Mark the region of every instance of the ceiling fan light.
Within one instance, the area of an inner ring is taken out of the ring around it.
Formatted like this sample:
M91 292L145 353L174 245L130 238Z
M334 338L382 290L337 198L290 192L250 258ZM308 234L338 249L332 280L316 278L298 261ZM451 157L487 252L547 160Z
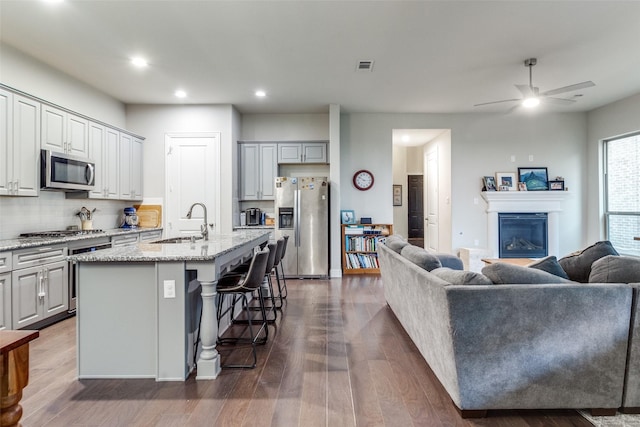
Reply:
M538 106L540 103L540 99L536 97L531 97L524 99L522 103L522 106L528 108L532 108Z

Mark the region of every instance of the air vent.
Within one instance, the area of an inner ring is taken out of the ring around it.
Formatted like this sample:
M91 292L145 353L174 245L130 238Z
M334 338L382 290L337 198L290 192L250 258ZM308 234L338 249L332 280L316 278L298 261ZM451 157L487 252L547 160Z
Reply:
M357 65L357 71L372 71L374 61L372 60L360 60Z

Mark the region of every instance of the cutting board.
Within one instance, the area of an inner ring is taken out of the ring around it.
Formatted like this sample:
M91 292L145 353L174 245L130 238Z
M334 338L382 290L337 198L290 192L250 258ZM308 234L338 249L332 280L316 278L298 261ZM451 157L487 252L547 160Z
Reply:
M139 227L150 228L154 228L161 227L162 223L162 205L134 205L139 220L138 225Z

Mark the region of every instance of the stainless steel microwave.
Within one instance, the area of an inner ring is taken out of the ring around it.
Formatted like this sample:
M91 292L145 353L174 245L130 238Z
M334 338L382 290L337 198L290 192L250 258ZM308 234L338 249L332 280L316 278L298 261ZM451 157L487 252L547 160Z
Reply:
M48 150L41 150L41 188L48 189L57 189L67 191L86 191L94 189L95 183L95 163L88 159L73 156Z

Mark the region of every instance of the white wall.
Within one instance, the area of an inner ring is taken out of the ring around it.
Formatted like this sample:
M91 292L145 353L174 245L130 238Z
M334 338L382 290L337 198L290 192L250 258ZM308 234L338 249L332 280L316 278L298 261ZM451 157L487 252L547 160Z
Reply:
M561 174L572 192L561 218L564 234L561 242L560 253L568 253L583 246L586 222L583 190L587 180L586 165L586 113L547 114L538 112L532 115L511 114L343 114L341 118L341 172L347 182L357 169L369 169L374 173L376 182L371 190L364 192L356 190L352 184L342 184L341 209L355 209L357 217L372 216L375 222L393 222L392 189L392 132L393 128L412 129L451 129L452 181L451 205L452 209L452 248L455 253L460 247L473 247L477 238L480 247L487 247L487 227L486 206L480 197L481 177L499 172L517 172L517 166L547 166L551 178ZM528 162L528 155L533 155L534 162ZM516 161L511 163L511 155L515 155Z
M588 115L588 145L587 184L585 188L585 197L588 202L586 207L588 214L587 242L594 242L604 238L604 228L602 190L603 186L602 165L602 140L634 132L640 131L640 93L592 111Z
M314 140L329 140L329 114L323 113L317 114L242 114L241 140L252 141L291 141Z
M232 218L234 199L238 198L234 192L234 177L237 172L234 154L236 150L236 142L233 138L234 132L234 108L229 105L128 105L127 110L127 128L146 137L143 154L144 162L144 169L143 173L145 198L165 198L165 155L164 150L165 134L187 132L220 132L221 136L220 159L220 218L221 222L220 227L221 232L230 232L232 228Z
M403 146L393 145L392 150L392 157L393 185L402 185L402 206L393 206L393 230L394 234L398 234L408 238L408 207L407 174L407 160L408 148ZM421 152L419 157L422 157Z
M6 44L0 44L0 82L13 88L98 120L120 128L125 128L125 108L124 104L96 89L38 61Z

